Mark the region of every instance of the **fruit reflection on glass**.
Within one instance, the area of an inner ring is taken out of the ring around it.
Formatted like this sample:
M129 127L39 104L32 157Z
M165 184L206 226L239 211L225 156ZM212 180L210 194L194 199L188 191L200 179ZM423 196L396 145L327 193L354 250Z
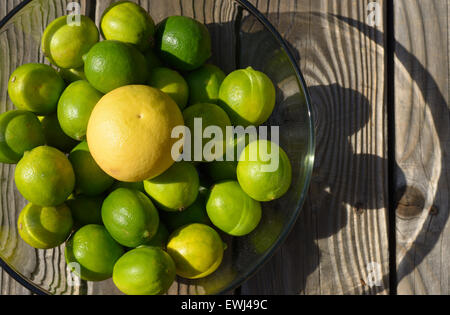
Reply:
M206 132L213 128L224 137L232 126L258 126L268 121L275 107L275 87L267 75L251 68L237 70L228 75L216 66L206 63L211 56L211 36L206 26L193 19L180 16L169 17L156 25L149 13L133 2L119 1L105 11L100 24L104 40L99 42L99 30L89 17L82 16L79 25L70 24L67 16L59 18L49 24L42 36L42 50L52 66L41 64L26 64L17 68L10 77L8 90L12 103L19 109L0 114L0 162L16 164L15 183L20 193L30 202L20 214L17 225L20 236L30 246L40 249L49 249L65 244L65 256L69 269L85 281L101 281L111 278L119 289L126 294L165 294L177 276L189 279L200 279L217 272L223 262L225 247L218 230L235 238L254 233L264 215L261 203L281 198L291 186L292 170L288 156L276 143L243 135L225 138ZM273 162L273 155L263 156L259 149L264 142L271 152L279 152L277 168L265 172L265 167ZM191 129L190 137L182 139L173 133L178 126ZM228 149L235 150L232 161L226 160ZM200 120L200 141L194 133ZM237 150L245 139L244 152ZM257 159L245 159L246 154ZM178 143L184 144L175 150Z

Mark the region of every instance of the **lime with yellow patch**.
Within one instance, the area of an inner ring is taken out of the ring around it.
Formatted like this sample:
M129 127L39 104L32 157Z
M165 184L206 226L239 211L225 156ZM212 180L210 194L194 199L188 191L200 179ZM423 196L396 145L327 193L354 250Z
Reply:
M100 23L102 32L104 36L107 40L115 40L135 45L139 49L142 51L148 50L153 42L153 36L155 32L155 24L148 12L138 5L129 1L122 1L112 5L104 12Z
M19 216L18 223L18 230L21 237L27 244L37 249L51 249L59 246L64 243L71 233L73 225L73 221L70 209L64 204L54 207L45 207L34 205L30 203L22 210Z
M169 96L155 88L144 86L126 86L109 93L102 98L93 110L88 126L87 139L92 156L100 167L108 174L119 181L130 182L137 182L157 177L163 173L173 165L175 160L179 157L178 153L172 156L172 147L180 139L172 138L172 132L175 127L184 125L184 121L180 110L177 105Z
M76 16L80 19L78 22L74 16L64 16L55 20L46 28L42 37L42 50L51 63L61 68L69 69L83 67L83 57L99 40L99 32L94 22L89 17L83 16Z
M44 64L29 63L18 67L12 74L9 80L8 87L8 93L13 103L18 109L32 112L39 115L48 115L56 111L58 101L65 87L65 83L56 70L49 66Z
M206 277L216 271L222 263L224 251L224 245L218 233L212 228L206 225L200 224L192 224L180 228L171 235L167 247L167 251L175 262L177 275L184 278L191 279L198 279Z
M36 205L43 206L58 206L64 203L74 190L75 184L75 175L71 164L67 157L60 151L54 148L46 146L42 146L36 148L31 151L26 153L16 167L15 174L15 181L17 188L24 198Z

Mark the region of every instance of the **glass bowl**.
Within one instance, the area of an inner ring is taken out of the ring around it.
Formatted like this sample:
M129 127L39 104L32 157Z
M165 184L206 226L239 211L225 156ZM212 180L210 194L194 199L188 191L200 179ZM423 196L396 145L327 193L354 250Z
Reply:
M169 294L210 294L229 293L248 279L266 262L285 239L296 221L306 196L311 176L314 156L314 132L309 98L305 83L298 66L286 43L272 25L255 7L245 0L219 0L211 1L189 0L167 0L163 2L158 0L135 1L148 10L157 23L169 15L183 15L192 17L206 24L213 38L213 56L211 62L219 66L228 73L236 69L250 66L267 74L273 81L277 90L277 107L267 126L280 126L280 143L289 156L293 167L293 182L288 194L276 201L263 204L263 219L258 228L248 236L237 238L224 237L228 246L223 263L218 271L207 278L193 281L180 279L169 289ZM20 239L16 226L18 215L27 203L16 189L14 182L14 166L0 164L1 187L0 202L0 264L11 276L33 292L39 294L120 294L111 280L98 283L80 281L68 271L64 259L64 247L46 251L33 249ZM0 63L1 67L0 86L0 112L15 109L7 95L8 76L21 64L34 62L47 63L40 48L40 38L46 26L57 17L70 13L67 6L71 0L29 0L19 4L0 24ZM98 1L82 0L80 13L90 16L98 22L98 17L113 1L104 0Z

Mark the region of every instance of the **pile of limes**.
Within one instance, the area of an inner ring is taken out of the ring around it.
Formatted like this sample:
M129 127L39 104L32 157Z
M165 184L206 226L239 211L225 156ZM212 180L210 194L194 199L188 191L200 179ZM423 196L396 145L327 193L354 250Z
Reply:
M275 105L275 87L266 75L250 68L235 71L227 76L220 68L205 63L211 56L211 37L206 26L191 18L180 16L169 17L157 25L146 11L132 2L122 1L113 5L104 12L101 22L101 34L106 39L100 42L100 33L93 21L83 15L79 21L62 17L55 20L46 29L42 38L42 48L46 57L54 67L43 64L25 64L16 69L9 80L8 93L17 109L0 115L0 162L16 164L15 181L18 190L29 202L18 218L18 230L24 241L36 249L49 249L65 244L65 255L69 268L81 278L88 281L102 281L112 277L118 288L126 294L164 294L178 276L190 279L203 278L215 272L221 264L225 248L219 232L238 237L251 233L259 224L262 214L261 202L271 201L285 195L291 184L291 165L285 152L274 143L261 139L247 144L243 153L235 155L236 161L174 162L184 151L173 151L179 139L173 138L174 127L185 126L194 129L195 121L202 118L202 131L211 126L219 127L225 133L227 126L258 126L269 120ZM261 145L280 152L278 167L271 171L262 171L271 161L260 153ZM223 148L236 147L242 139L234 139L230 145L223 141ZM192 157L197 153L192 145ZM253 161L245 156L256 156Z

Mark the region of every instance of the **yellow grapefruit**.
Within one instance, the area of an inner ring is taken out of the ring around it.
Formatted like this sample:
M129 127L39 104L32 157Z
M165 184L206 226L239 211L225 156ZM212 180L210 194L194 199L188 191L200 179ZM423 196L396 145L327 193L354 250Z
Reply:
M173 128L184 125L183 116L178 106L169 96L154 88L141 85L131 85L116 89L105 95L98 103L92 113L88 124L87 139L90 151L97 164L109 175L122 182L137 182L153 178L165 172L174 162L171 152L173 144L179 140L170 138Z

